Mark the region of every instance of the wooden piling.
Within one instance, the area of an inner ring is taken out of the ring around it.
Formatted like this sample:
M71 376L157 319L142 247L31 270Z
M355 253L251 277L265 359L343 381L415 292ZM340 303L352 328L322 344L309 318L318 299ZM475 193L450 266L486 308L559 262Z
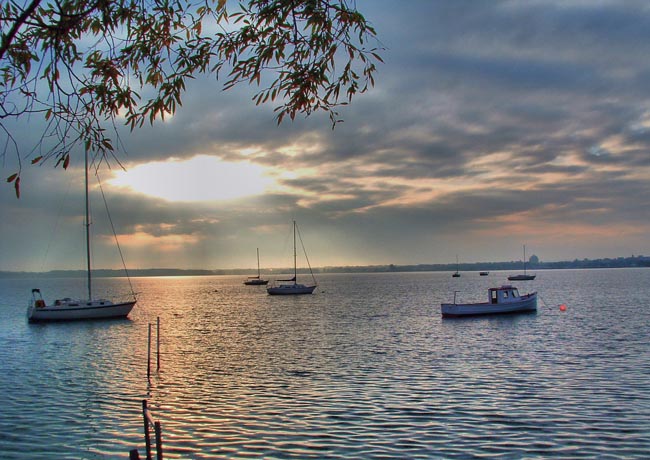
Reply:
M157 342L157 370L159 373L160 369L160 317L157 317L157 332L156 336Z
M156 450L156 460L163 460L162 434L162 430L160 422L154 420L149 411L147 405L147 401L143 399L142 404L143 410L144 430L146 457L147 460L153 460L151 450L150 426L154 427Z
M151 338L152 332L151 327L151 323L149 323L148 326L148 339L147 360L147 375L148 379L150 379L151 371Z

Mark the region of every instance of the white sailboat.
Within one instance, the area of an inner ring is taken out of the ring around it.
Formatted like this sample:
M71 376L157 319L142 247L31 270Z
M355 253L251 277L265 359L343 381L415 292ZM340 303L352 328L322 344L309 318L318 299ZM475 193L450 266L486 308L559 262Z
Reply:
M260 272L259 253L259 248L257 248L257 276L252 277L248 277L248 279L244 281L243 285L266 285L268 282L268 280L262 279L261 276Z
M527 274L526 269L526 247L527 246L523 245L523 253L524 255L523 259L524 273L515 275L508 276L508 280L513 281L535 280L536 275L531 275Z
M293 243L294 275L292 279L277 280L280 284L274 284L266 288L269 295L291 295L312 294L317 286L316 281L310 266L310 272L313 280L313 284L306 285L297 282L297 264L296 241L296 222L293 220Z
M32 296L28 306L27 315L29 322L50 321L61 321L114 318L126 317L130 313L136 302L135 293L132 300L116 303L107 299L92 299L92 279L90 249L90 237L88 167L88 152L85 157L85 220L88 300L74 299L68 297L56 300L50 305L46 304L41 293L40 289L32 289Z

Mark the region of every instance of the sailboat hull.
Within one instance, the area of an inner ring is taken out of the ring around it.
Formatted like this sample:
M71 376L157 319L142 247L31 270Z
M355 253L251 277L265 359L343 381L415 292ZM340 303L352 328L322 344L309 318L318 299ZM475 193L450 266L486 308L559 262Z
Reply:
M308 286L300 284L294 284L290 285L289 284L285 285L274 286L266 288L269 295L295 295L312 294L316 287L316 285L312 285Z
M268 280L258 279L251 279L244 281L243 285L266 285L268 284Z
M120 303L116 303L106 300L97 300L95 301L83 301L79 302L71 301L65 302L59 305L48 305L41 307L36 307L34 301L30 304L27 315L29 322L73 321L78 320L120 318L126 317L130 313L136 302L132 301Z
M517 281L534 280L536 276L537 275L518 274L520 275L516 275L508 276L508 280L513 281Z

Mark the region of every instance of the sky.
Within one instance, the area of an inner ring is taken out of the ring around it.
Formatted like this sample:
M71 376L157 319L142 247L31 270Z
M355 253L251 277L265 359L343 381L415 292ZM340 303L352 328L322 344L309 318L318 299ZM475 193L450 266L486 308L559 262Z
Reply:
M256 247L263 268L291 266L291 221L296 220L312 266L454 263L522 260L522 246L543 261L650 255L650 2L614 0L503 1L357 0L357 7L376 28L383 50L374 88L338 111L343 121L333 131L325 113L276 124L272 104L257 106L251 100L256 88L243 86L225 92L212 77L198 78L187 86L182 106L170 120L120 135L125 151L119 158L125 168L100 169L101 183L128 268L188 268L219 269L256 267ZM0 186L0 270L40 271L83 268L82 159L77 157L66 172L52 164L24 168L19 201L10 183ZM93 265L98 268L119 268L121 264L96 184L93 188ZM8 156L1 165L3 178L14 172L15 165ZM17 135L29 136L35 120L25 120Z

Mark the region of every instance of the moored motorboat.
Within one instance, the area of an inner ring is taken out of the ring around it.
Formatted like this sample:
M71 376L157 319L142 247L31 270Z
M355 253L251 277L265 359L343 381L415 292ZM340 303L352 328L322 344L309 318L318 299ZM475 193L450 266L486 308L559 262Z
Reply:
M443 317L453 317L472 316L490 314L515 313L517 312L536 311L537 307L537 292L526 294L522 296L519 294L518 289L510 285L506 285L488 289L488 301L483 303L456 303L456 291L454 295L454 303L441 303L441 312Z

